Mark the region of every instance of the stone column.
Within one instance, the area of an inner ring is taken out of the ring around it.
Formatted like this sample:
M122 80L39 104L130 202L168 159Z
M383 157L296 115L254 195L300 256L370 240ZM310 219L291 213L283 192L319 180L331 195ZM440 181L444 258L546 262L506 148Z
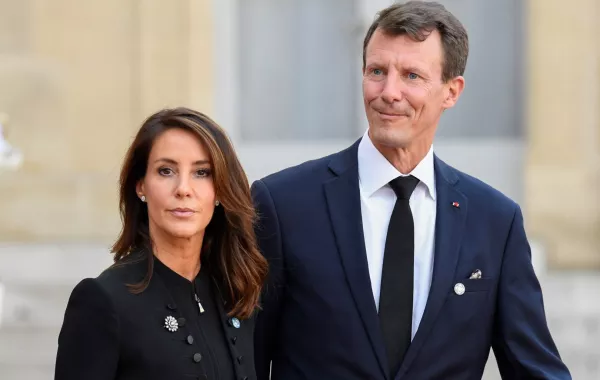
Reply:
M529 0L528 19L528 84L528 143L526 177L526 227L531 238L538 240L544 248L550 268L600 268L600 37L597 20L600 15L600 3L596 0Z
M209 0L174 0L170 1L138 1L140 29L139 52L140 108L142 115L148 115L163 107L188 106L210 115L212 111L212 80L219 77L213 66L212 41L212 17Z

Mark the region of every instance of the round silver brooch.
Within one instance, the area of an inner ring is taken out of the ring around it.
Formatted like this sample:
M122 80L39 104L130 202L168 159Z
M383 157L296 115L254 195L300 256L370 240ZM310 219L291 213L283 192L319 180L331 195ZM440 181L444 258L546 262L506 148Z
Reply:
M457 283L454 287L454 292L459 296L464 294L466 289L464 284L460 283Z
M166 316L164 326L168 331L172 332L176 332L178 330L179 324L178 326L178 322L174 317L170 316Z

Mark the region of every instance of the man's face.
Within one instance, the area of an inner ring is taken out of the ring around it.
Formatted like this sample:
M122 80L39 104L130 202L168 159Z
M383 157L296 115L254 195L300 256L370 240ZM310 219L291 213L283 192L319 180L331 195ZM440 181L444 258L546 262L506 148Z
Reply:
M461 76L444 83L442 78L443 52L440 34L435 30L422 42L414 41L407 35L391 36L378 29L372 36L365 53L365 67L363 71L363 95L366 114L369 124L369 135L377 148L408 148L416 144L426 149L431 145L441 115L444 109L453 107L465 83Z

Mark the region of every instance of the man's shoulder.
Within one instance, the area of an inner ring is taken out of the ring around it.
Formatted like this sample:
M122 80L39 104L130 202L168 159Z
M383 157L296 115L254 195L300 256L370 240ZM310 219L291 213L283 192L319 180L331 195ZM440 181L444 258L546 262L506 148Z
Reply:
M338 152L319 158L306 161L297 165L286 168L268 175L260 179L269 189L294 188L298 186L305 187L308 185L320 183L332 176L329 167L331 160L346 151Z

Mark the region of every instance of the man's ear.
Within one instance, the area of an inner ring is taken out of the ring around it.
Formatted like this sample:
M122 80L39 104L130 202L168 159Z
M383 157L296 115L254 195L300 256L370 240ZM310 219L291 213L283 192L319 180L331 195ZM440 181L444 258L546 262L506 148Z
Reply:
M458 76L448 81L445 85L446 86L445 93L445 98L442 106L446 109L451 108L456 104L458 100L464 89L465 83L464 77Z

